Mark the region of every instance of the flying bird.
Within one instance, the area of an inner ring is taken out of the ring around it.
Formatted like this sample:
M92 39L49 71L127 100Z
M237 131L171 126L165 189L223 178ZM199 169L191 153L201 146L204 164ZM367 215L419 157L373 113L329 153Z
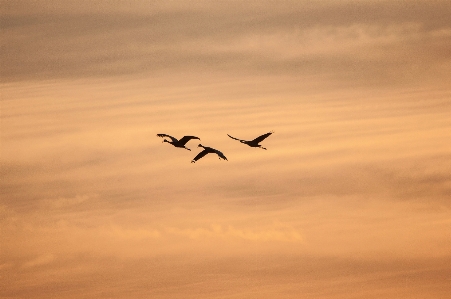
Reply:
M231 138L239 141L242 143L247 145L251 147L258 147L266 150L266 148L262 147L259 143L268 137L273 133L271 130L271 132L264 134L250 141L243 140L230 136L232 135L226 134Z
M218 155L219 157L219 159L223 159L227 161L228 161L224 154L220 151L213 148L204 146L201 144L199 144L198 147L200 147L204 148L204 150L194 157L194 158L191 162L191 163L195 163L196 161L200 159L206 155L210 153L214 153Z
M199 139L199 140L201 139L195 136L184 136L179 140L172 136L165 134L157 134L158 137L163 137L161 138L167 137L171 139L171 140L164 139L163 142L166 142L171 144L176 147L180 148L184 148L191 151L191 149L187 148L185 145L189 140L194 139Z

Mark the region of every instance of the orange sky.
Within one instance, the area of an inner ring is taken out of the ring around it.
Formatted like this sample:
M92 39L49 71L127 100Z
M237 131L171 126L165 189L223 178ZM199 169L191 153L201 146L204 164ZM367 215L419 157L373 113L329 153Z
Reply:
M249 3L241 1L1 1L1 101L0 298L435 298L447 298L451 292L451 64L451 3L444 1L262 1ZM228 162L209 154L194 164L189 163L199 151L197 139L187 143L191 152L163 143L156 133L200 136L202 144L222 150ZM268 151L244 146L226 134L249 140L269 131L276 132L261 143Z

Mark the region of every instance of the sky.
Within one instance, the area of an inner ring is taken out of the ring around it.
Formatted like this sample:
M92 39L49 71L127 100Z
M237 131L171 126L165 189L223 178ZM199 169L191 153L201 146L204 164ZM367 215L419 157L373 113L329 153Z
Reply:
M4 0L0 2L1 111L0 204L0 298L435 298L448 298L451 288L451 82L451 5L450 1L332 1L162 1ZM194 135L201 139L187 142L188 151L162 142L159 133L175 136ZM252 148L229 138L227 134L248 140L271 131L275 132L261 143L267 150ZM195 163L189 163L201 150L199 143L222 151L228 162L211 153Z

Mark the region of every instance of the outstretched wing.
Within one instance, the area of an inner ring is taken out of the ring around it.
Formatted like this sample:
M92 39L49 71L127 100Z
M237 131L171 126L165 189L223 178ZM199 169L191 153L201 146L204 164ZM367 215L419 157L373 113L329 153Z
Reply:
M243 141L242 142L246 140L242 140L231 136L232 135L226 134L231 138L239 141Z
M174 142L178 142L178 141L175 137L165 134L157 134L158 137L163 137L161 138L167 137L171 139L173 143Z
M191 162L191 163L195 163L195 162L203 157L209 153L209 151L207 150L203 150L203 151L199 153L199 154L195 156Z
M179 140L179 144L181 145L185 145L188 141L192 139L196 139L200 140L201 139L195 136L185 136L183 137Z
M227 161L228 161L228 160L223 153L218 150L215 150L215 153L221 158Z
M264 134L258 137L251 141L251 142L259 144L257 143L259 143L271 135L274 132L271 132Z

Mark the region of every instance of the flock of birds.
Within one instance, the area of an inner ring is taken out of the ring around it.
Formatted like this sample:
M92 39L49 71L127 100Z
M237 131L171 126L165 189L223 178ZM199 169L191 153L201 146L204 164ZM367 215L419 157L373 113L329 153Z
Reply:
M193 139L197 139L200 140L200 138L195 136L183 136L180 140L174 137L166 134L158 134L156 136L164 138L166 137L170 139L164 139L162 143L166 142L171 144L176 147L186 149L191 151L191 149L187 148L186 145L187 142ZM203 151L196 155L190 163L194 163L203 157L210 153L218 154L219 159L222 159L228 161L225 155L220 151L216 149L199 144L198 147L202 147ZM262 147L259 143L271 135L274 132L269 132L249 141L240 139L233 137L228 134L227 135L231 138L238 141L251 147L257 147L266 150L266 148Z

